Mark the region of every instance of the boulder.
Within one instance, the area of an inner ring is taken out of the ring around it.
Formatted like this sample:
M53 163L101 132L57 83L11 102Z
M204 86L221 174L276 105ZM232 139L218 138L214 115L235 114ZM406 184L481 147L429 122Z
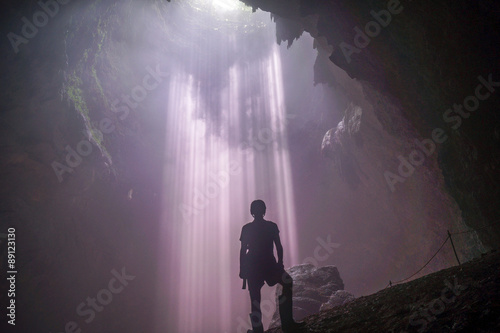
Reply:
M322 309L331 308L331 307L344 304L354 299L353 295L343 290L344 286L337 267L333 266L316 267L310 263L294 266L287 270L293 280L293 310L295 320L300 320L305 317L312 314L317 313ZM277 307L269 327L271 328L280 326L279 311ZM276 300L283 290L279 284L276 290Z

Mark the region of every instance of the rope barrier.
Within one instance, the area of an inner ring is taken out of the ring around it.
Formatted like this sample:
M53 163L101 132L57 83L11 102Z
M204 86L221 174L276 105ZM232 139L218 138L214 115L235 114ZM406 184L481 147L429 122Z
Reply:
M496 221L495 223L484 226L478 229L474 229L452 233L451 234L448 230L448 235L445 240L439 248L434 254L420 269L410 276L404 279L394 282L390 280L386 287L382 289L384 289L384 290L396 284L406 281L410 279L424 269L441 250L448 240L449 238L450 240L456 257L459 264L460 266L460 262L457 255L454 247L452 238L451 236L463 234L472 232L476 232L497 225L499 221Z
M446 243L450 237L448 235L445 240L439 248L429 260L425 263L423 267L420 268L420 269L410 276L402 280L396 281L397 282L392 282L390 281L388 285L383 289L385 289L390 285L398 284L407 280L408 280L417 274L425 268L440 251Z

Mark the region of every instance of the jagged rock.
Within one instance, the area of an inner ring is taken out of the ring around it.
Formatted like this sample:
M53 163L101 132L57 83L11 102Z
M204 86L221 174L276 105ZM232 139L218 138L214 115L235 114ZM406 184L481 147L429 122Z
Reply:
M320 308L320 311L330 309L334 307L343 305L348 303L354 300L356 298L352 294L344 290L338 290L331 295L328 301L328 302L322 304Z
M359 184L360 180L359 173L360 175L359 165L353 152L356 147L362 147L362 139L360 131L361 125L361 121L363 112L360 106L351 103L344 112L344 116L337 126L327 131L322 142L321 149L324 156L332 159L337 170L342 178L350 185L354 188Z
M345 150L350 148L354 144L360 147L362 143L360 131L361 125L361 120L363 112L360 106L351 103L344 112L344 118L338 123L337 127L330 129L324 136L322 144L322 151L325 156L329 157L333 154L337 153L341 153Z
M344 285L336 266L326 266L317 268L311 264L303 264L297 266L291 267L288 271L294 282L293 291L293 298L294 306L293 310L295 319L300 320L309 315L319 312L325 305L324 303L337 302L336 305L340 300L348 302L355 297L343 290ZM275 327L280 326L279 312L277 308L273 316L272 321L269 327ZM276 299L281 293L281 286L278 286L276 293Z

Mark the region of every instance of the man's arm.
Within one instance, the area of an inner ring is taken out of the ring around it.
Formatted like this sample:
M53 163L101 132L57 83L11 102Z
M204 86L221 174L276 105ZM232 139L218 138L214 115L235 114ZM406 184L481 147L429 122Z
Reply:
M247 251L247 245L242 242L241 241L240 258L240 268L241 266L244 261L245 256Z
M276 247L278 258L278 263L282 265L283 265L283 248L280 239L279 234L277 233L274 239L274 242Z
M245 272L243 272L245 263L245 258L247 250L247 244L242 241L241 243L240 256L240 270L239 274L240 278L247 278L243 275L245 275Z

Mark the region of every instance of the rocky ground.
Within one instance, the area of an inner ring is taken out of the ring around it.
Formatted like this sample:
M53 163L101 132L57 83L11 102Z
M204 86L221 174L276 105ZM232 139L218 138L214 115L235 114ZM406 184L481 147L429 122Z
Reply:
M344 332L388 332L393 333L418 332L500 332L500 252L496 251L462 265L449 268L403 284L393 286L371 295L358 298L351 303L318 313L305 318L307 326L304 332L313 333ZM281 333L279 327L266 331L270 333Z

